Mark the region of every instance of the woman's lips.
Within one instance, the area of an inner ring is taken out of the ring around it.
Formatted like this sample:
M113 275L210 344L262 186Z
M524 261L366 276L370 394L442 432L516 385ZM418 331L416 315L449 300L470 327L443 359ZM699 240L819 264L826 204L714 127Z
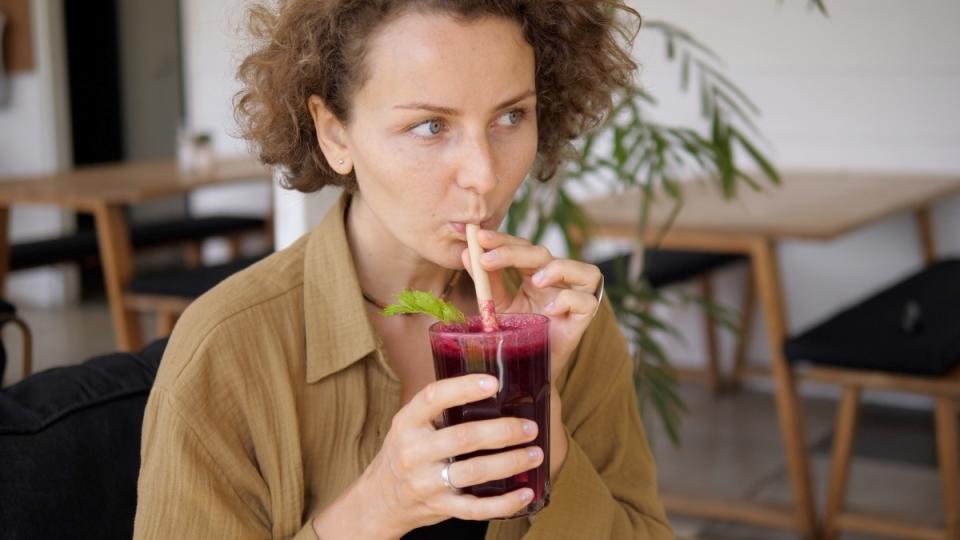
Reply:
M457 233L461 235L465 235L465 228L467 222L450 222L451 226ZM488 219L479 223L480 229L487 229L491 223L492 219Z

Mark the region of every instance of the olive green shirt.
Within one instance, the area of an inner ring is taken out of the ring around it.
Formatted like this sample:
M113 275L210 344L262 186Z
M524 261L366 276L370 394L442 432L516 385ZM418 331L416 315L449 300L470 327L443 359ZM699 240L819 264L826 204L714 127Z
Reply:
M316 538L310 520L357 479L379 451L401 401L401 383L385 359L367 316L344 230L345 196L319 226L289 247L236 274L194 302L178 322L166 350L144 413L135 539L207 539ZM554 480L550 504L531 523L526 519L490 522L486 539L664 539L673 538L657 495L654 463L637 410L626 343L606 302L584 335L577 351L556 379L570 451Z

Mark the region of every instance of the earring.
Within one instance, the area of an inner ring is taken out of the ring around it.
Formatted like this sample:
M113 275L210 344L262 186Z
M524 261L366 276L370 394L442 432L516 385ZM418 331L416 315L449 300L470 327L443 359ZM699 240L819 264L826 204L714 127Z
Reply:
M345 163L344 159L339 159L338 162L338 164L343 165Z

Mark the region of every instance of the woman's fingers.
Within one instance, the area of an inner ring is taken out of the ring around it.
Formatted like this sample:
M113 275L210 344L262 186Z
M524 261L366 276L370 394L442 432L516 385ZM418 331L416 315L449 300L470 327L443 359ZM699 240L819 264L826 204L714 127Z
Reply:
M491 450L509 447L532 441L538 433L538 427L535 422L517 418L507 417L495 419L467 422L441 429L417 446L415 458L425 460L442 460L452 456L457 456L480 450Z
M560 316L567 314L592 317L597 307L597 300L593 295L569 289L563 289L556 296L544 309L545 314L553 317Z
M503 311L511 304L512 297L507 290L499 273L495 271L489 271L488 276L495 307L496 311ZM469 253L468 249L464 248L461 255L464 266L472 280L474 275Z
M529 488L523 488L503 495L481 498L470 495L457 495L451 492L441 496L438 502L443 509L443 514L465 520L484 521L511 516L526 507L533 499L533 490Z
M445 409L481 400L493 396L498 390L498 380L493 376L482 374L472 374L439 380L429 384L422 390L416 394L409 407L405 407L406 413L403 417L403 421L408 421L415 425L432 424L433 419L442 414Z
M547 248L539 245L519 244L510 244L500 246L483 254L480 260L482 265L488 272L514 267L528 274L532 273L545 266L555 259Z
M486 456L481 456L453 463L449 470L449 478L452 485L461 488L477 485L490 481L508 478L527 471L540 465L545 455L540 448L533 446L527 448L517 449Z
M564 286L575 290L593 295L600 283L602 274L596 266L578 261L567 259L555 259L539 270L532 278L533 284L540 288Z
M498 231L492 230L482 230L478 232L478 239L481 246L486 250L494 249L503 245L531 245L529 240Z

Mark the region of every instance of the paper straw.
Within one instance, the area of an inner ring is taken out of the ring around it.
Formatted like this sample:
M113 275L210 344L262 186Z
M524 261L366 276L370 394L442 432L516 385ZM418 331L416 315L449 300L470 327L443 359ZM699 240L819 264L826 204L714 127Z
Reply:
M499 330L495 312L495 307L488 275L481 265L480 260L483 251L477 238L479 226L475 224L466 224L466 231L467 243L470 256L479 311L484 332L491 332Z

